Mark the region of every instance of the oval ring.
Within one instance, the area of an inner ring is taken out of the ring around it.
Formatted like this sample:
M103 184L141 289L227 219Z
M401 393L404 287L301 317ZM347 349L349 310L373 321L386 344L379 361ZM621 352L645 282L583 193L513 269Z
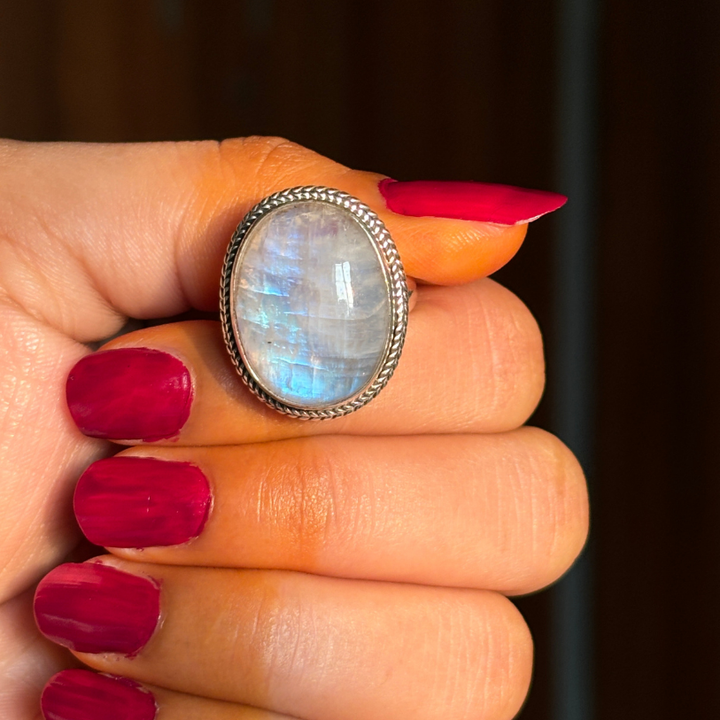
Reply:
M225 255L220 286L220 310L224 340L236 369L251 391L274 410L301 419L327 419L343 416L366 405L384 388L397 366L406 335L408 311L408 286L399 253L383 222L365 203L339 190L318 186L288 188L265 198L252 208L235 230Z

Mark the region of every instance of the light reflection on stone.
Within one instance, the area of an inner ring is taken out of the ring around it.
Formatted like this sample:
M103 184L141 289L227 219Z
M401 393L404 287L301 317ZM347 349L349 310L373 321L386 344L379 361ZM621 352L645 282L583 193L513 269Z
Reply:
M232 293L238 328L238 340L250 369L269 393L287 403L313 408L340 403L354 395L366 385L375 373L383 356L390 329L390 303L381 262L370 239L356 218L346 210L331 204L318 202L298 202L277 209L258 221L246 237L240 266L235 269Z

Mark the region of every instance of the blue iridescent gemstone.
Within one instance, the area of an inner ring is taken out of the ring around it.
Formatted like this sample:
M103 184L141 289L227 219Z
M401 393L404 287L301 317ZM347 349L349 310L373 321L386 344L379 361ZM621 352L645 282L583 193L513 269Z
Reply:
M344 402L363 390L374 377L382 364L391 331L391 309L385 268L372 238L352 213L337 205L314 201L300 201L283 206L265 215L252 226L245 237L232 277L231 300L235 316L235 334L245 365L265 392L289 405L311 408L321 408Z

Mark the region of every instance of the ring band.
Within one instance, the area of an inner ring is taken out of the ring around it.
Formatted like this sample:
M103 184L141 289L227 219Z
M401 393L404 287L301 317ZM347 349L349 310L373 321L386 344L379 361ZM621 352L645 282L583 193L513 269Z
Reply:
M358 199L338 190L315 185L287 189L264 198L247 214L234 233L225 256L220 289L221 320L225 342L236 369L252 392L275 410L302 419L325 419L343 416L366 405L384 388L397 366L405 338L408 313L408 287L396 245L379 217Z

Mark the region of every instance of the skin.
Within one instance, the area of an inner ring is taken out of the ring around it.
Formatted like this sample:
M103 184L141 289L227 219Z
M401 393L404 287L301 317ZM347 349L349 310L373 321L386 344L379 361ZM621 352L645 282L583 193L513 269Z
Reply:
M539 400L544 382L541 338L532 316L516 297L485 277L512 258L527 229L434 218L407 218L387 211L376 187L381 175L354 171L281 139L253 138L228 142L113 146L0 144L0 603L0 706L8 720L37 719L37 695L52 672L79 664L135 678L157 693L160 720L187 718L261 720L289 716L320 720L512 718L523 702L530 680L532 648L528 629L506 595L533 592L559 578L579 552L587 534L587 497L582 473L569 451L547 432L521 427ZM196 394L188 423L174 441L128 448L123 452L196 462L210 478L214 507L202 537L180 547L113 551L99 561L162 581L162 625L136 659L102 655L74 656L39 636L31 617L32 588L49 569L68 559L83 559L82 541L71 511L72 486L86 465L118 448L80 435L64 405L64 379L88 347L119 332L129 318L168 318L192 308L215 312L220 265L229 235L253 203L273 191L299 184L323 184L350 192L377 210L395 238L408 274L419 281L402 362L388 387L373 403L354 414L328 423L303 423L275 414L252 398L236 377L223 347L217 322L207 321L164 324L120 336L107 347L150 347L173 353L190 367Z
M211 448L134 448L121 454L197 464L210 481L213 508L200 536L180 546L113 550L116 555L132 560L165 564L286 569L331 576L491 589L510 595L527 594L551 582L572 563L578 548L554 536L559 526L571 537L583 536L585 517L577 511L584 501L585 490L579 475L565 470L573 462L566 449L555 437L535 428L523 428L512 433L368 438L334 436ZM547 483L548 469L557 464L556 482ZM376 458L384 458L382 472L378 473ZM451 531L438 518L452 519ZM506 522L515 513L515 523Z

